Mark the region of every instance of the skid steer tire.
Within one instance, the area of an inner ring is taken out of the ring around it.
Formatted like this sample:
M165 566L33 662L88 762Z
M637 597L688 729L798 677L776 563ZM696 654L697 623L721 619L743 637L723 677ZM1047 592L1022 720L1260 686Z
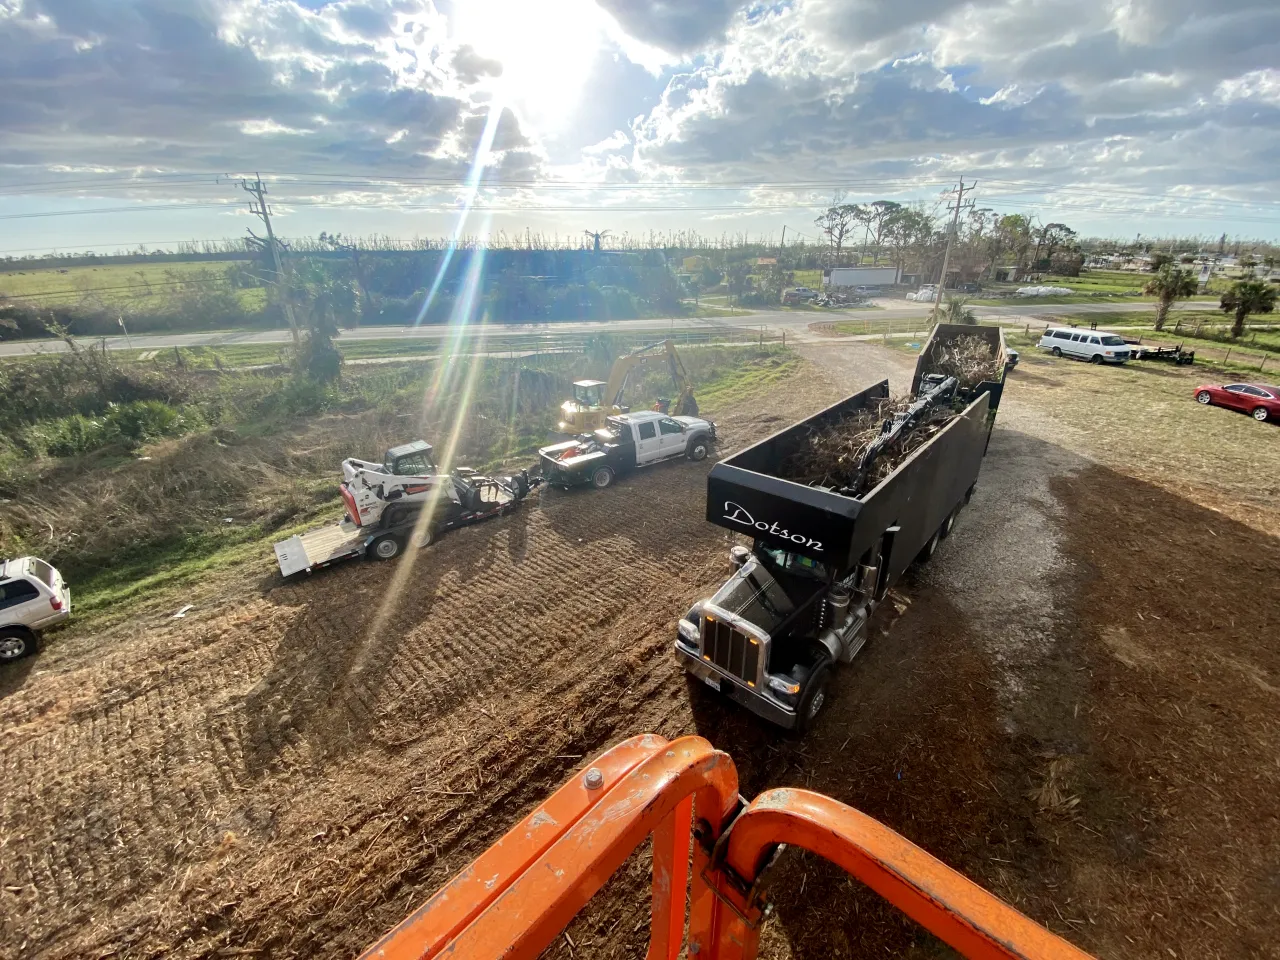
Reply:
M379 560L389 560L394 558L402 552L402 545L398 537L391 534L384 534L374 539L370 545L367 555L371 558Z
M611 467L603 466L598 468L593 472L591 480L592 486L598 489L604 489L610 486L613 482L615 475Z
M383 526L389 529L399 526L409 521L412 512L409 507L402 505L395 505L387 508L383 516Z

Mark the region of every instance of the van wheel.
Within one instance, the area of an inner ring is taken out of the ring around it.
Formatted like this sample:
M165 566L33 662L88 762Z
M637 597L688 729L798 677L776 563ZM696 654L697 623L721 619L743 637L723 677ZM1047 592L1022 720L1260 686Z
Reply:
M1056 346L1051 349L1052 356L1060 358L1062 355L1062 350Z
M597 468L592 475L592 485L597 489L604 489L611 485L614 479L614 471L608 466Z
M795 729L798 734L803 734L809 731L827 704L828 698L828 685L831 671L829 661L822 661L813 669L797 709L797 724Z
M385 534L376 538L370 546L369 551L370 556L380 560L389 560L397 556L401 551L401 543L395 535Z
M1095 355L1090 358L1090 364L1100 364L1103 362L1102 357L1098 355Z
M38 644L34 634L21 628L0 629L0 663L14 661L32 655L36 652Z
M699 439L694 442L689 449L687 455L690 460L695 461L700 461L706 458L708 454L708 447L705 440Z

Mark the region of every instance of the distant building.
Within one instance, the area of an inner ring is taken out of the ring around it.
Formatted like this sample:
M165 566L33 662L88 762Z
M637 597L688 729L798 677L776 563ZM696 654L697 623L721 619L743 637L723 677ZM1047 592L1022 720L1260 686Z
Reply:
M777 258L763 257L759 257L756 261L756 266L771 266L777 264Z

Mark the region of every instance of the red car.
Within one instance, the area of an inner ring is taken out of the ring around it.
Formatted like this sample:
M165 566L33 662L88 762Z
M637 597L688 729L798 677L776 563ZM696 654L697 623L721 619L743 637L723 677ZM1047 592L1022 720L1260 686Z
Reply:
M1235 383L1222 386L1210 385L1203 385L1196 388L1195 398L1200 404L1221 406L1248 413L1256 420L1260 422L1271 420L1280 421L1280 387L1273 385Z

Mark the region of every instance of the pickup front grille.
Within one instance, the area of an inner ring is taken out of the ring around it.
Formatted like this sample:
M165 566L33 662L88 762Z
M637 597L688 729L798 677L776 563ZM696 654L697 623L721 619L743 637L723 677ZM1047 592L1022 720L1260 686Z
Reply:
M758 676L760 649L759 642L728 624L713 617L704 615L702 625L702 656L727 673L754 687Z

